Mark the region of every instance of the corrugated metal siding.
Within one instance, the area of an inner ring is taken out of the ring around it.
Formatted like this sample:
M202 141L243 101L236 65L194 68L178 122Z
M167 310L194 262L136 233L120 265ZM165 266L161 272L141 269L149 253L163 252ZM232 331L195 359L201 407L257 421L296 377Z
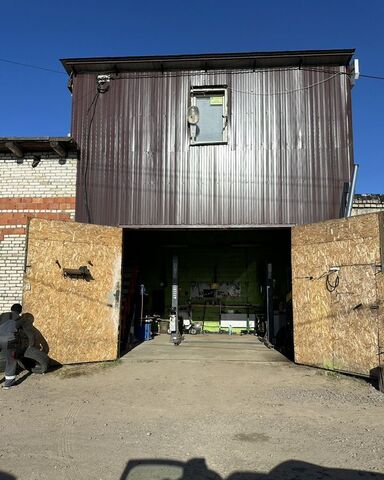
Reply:
M276 69L241 72L189 72L120 74L120 78L112 81L109 91L96 97L96 75L83 73L74 78L73 115L73 136L80 148L77 220L109 225L214 226L303 224L338 217L344 182L349 182L353 162L349 79L345 74L335 75L317 68L312 70ZM228 145L190 146L186 119L191 86L227 85L229 97ZM87 216L86 196L91 218ZM345 67L340 67L339 72L345 72Z

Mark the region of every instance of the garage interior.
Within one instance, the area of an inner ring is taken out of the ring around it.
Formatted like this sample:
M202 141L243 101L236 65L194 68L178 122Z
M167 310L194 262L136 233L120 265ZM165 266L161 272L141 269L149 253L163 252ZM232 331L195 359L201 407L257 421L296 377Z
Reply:
M292 315L291 296L291 244L289 227L269 229L235 230L152 230L124 229L122 284L122 300L120 346L120 353L128 352L133 346L135 329L146 316L158 315L162 319L169 319L172 303L172 272L173 258L178 257L178 309L179 319L190 319L201 324L204 333L257 334L293 359Z

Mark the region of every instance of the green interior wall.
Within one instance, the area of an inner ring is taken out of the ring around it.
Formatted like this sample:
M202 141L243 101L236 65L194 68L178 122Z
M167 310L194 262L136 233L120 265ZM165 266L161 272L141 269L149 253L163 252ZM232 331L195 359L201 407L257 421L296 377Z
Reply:
M183 232L127 232L125 242L127 263L126 269L130 270L135 262L139 265L139 274L137 284L144 283L147 293L144 304L146 314L158 314L167 318L171 304L172 267L172 256L177 254L179 265L179 306L192 304L193 321L204 321L205 330L219 331L220 301L222 310L229 309L239 313L245 313L246 309L242 305L251 304L250 311L264 312L263 286L265 283L266 265L269 261L273 264L276 304L280 301L284 301L286 295L290 290L290 236L287 230L261 231ZM193 283L205 283L209 284L234 283L240 284L241 293L239 297L211 298L199 299L190 297L190 290ZM156 311L156 300L161 295L164 300L164 311Z

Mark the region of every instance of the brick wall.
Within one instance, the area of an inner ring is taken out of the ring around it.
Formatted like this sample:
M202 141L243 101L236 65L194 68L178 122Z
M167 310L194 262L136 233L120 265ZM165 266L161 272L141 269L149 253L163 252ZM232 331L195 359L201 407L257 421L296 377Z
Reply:
M28 221L28 217L36 217L52 219L73 220L75 213L75 201L77 160L69 157L64 164L60 164L57 156L40 153L42 159L36 168L32 168L32 158L25 157L22 163L17 163L16 158L6 155L0 156L0 311L8 310L13 303L21 303L25 257L26 226Z
M353 199L352 212L352 216L363 214L372 213L384 210L384 194L356 194Z

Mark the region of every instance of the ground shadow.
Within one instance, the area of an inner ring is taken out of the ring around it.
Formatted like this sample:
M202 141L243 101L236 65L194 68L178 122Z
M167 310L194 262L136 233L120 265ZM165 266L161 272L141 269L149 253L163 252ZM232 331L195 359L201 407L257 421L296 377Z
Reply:
M14 385L16 386L19 385L25 381L32 373L29 371L24 371L22 375L19 375Z
M370 380L372 385L378 390L383 393L384 393L384 368L383 366L379 366L370 370Z
M0 471L0 480L16 480L16 477L10 474L6 473L2 471Z
M149 459L133 460L129 461L120 479L121 480L313 480L384 480L383 474L359 470L329 468L305 462L294 460L289 460L280 464L275 467L268 473L263 473L248 471L236 471L224 478L214 471L209 469L204 458L195 458L185 462L162 459Z
M123 357L136 348L143 343L144 343L144 340L142 339L132 339L129 344L120 346L120 352L119 356L120 358Z
M128 334L127 338L121 340L120 347L120 357L124 356L130 352L143 343L150 341L154 339L160 335L170 335L167 333L160 333L158 328L155 329L151 328L151 337L147 339L144 338L144 331L142 330L142 326L137 325L137 327L134 334Z
M49 347L48 343L41 332L33 325L34 321L34 316L30 313L23 313L21 316L22 325L21 329L23 333L24 333L28 340L28 345L38 349L48 354L49 352Z
M31 313L27 312L21 315L21 318L18 342L17 355L19 368L31 371L34 373L41 373L61 367L61 365L48 356L50 349L47 341L39 329L34 326L34 317ZM22 383L28 376L28 374L16 383ZM38 364L42 362L43 366Z

